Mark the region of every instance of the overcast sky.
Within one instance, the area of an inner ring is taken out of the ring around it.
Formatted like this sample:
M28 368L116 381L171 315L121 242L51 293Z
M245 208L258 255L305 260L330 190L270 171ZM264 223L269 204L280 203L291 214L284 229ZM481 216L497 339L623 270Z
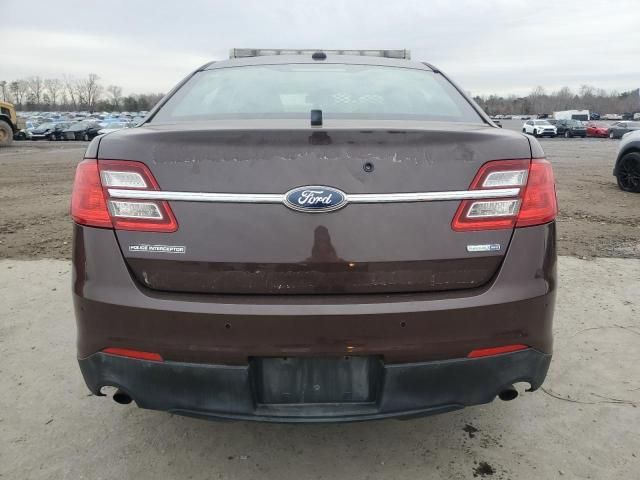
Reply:
M409 48L414 59L431 62L449 74L471 94L508 93L525 94L538 84L552 91L565 85L576 88L583 84L609 89L626 90L640 87L640 5L638 0L579 0L559 3L552 0L453 0L449 1L355 0L334 1L280 0L236 1L195 0L0 0L2 47L0 51L0 81L35 75L51 77L67 74L80 77L92 72L99 74L103 84L121 85L126 93L165 92L190 71L208 61L227 58L230 47L295 48Z

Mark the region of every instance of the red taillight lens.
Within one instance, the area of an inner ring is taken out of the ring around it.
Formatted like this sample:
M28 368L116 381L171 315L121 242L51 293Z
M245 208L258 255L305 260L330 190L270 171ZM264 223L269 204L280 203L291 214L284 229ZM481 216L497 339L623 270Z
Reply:
M528 345L518 344L508 345L504 346L481 349L477 349L470 352L467 356L467 358L477 358L490 356L518 351L528 348Z
M452 222L452 228L456 231L471 231L513 228L516 220L521 201L521 197L517 196L512 198L501 198L477 200L466 200L461 202ZM487 162L479 170L469 188L471 190L487 190L507 188L522 188L526 184L530 163L529 159L520 159L516 160L504 160Z
M542 158L532 160L504 160L488 162L481 167L470 186L470 190L486 190L509 188L520 188L520 194L513 197L462 201L452 221L452 228L456 231L470 231L504 229L536 225L546 223L554 219L557 213L557 205L555 193L555 186L551 164Z
M95 227L108 228L113 228L100 179L100 175L97 162L96 160L86 159L78 164L75 176L71 204L71 215L74 221L79 224Z
M113 355L125 357L130 358L146 360L162 362L164 360L160 354L151 352L140 351L129 349L110 347L102 350L102 352Z
M520 210L516 224L516 227L523 227L537 225L547 223L553 220L557 214L557 202L554 177L552 167L550 163L543 159L534 159L531 164L528 181L524 193Z
M72 216L78 224L127 230L159 232L175 232L178 227L177 222L167 201L135 200L124 197L112 198L108 190L115 189L122 191L159 190L159 186L148 168L142 162L113 160L85 160L78 165L72 200Z

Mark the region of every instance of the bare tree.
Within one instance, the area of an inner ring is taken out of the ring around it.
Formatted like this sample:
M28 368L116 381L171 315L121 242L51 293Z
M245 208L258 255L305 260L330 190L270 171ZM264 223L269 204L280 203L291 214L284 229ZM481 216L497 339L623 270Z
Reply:
M556 100L555 104L554 109L556 108L561 110L570 109L570 108L574 102L574 95L570 89L571 88L564 86L554 95Z
M7 100L8 102L7 89L8 84L6 80L2 80L1 82L0 80L0 91L2 95L2 100L6 102Z
M57 105L57 100L63 88L63 84L59 79L55 78L44 79L44 85L48 93L51 104L53 106Z
M28 87L33 99L33 102L38 106L40 106L42 97L43 89L43 79L39 76L32 76L27 79Z
M113 106L117 109L120 109L120 101L122 97L122 88L119 86L114 85L110 85L107 87L107 91L111 98Z
M13 96L14 103L18 105L22 106L29 89L27 82L24 80L17 80L10 83L9 89Z
M546 93L545 89L541 86L537 86L533 90L529 96L529 100L533 111L545 112L547 105L546 97Z
M78 98L77 96L78 84L77 80L64 74L63 79L66 93L69 97L72 106L75 111L78 107Z
M92 112L94 108L102 93L103 87L98 83L99 79L98 75L94 73L90 73L87 78L79 82L79 92L84 104L86 104L88 109Z

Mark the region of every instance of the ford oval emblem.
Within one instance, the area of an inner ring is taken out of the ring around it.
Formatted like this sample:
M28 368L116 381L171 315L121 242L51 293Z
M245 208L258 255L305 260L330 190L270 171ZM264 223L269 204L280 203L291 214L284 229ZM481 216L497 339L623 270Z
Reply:
M284 197L284 202L286 206L294 210L311 213L320 213L338 210L347 204L347 197L345 193L335 188L324 186L303 186L291 190L286 193Z

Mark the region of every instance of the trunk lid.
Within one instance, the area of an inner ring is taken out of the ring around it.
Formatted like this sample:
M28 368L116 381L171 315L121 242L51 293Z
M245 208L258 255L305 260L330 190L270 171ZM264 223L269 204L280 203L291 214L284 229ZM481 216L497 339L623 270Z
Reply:
M352 204L336 211L313 214L296 211L279 204L173 201L169 202L180 228L174 233L115 231L125 259L134 276L148 288L166 291L229 294L316 294L420 292L473 288L487 283L496 273L507 250L513 229L467 232L454 232L450 225L460 201ZM110 134L100 142L99 158L142 161L148 166L163 191L263 194L283 194L298 186L318 185L336 188L350 194L429 192L467 190L480 166L489 160L531 158L527 138L514 132L473 124L384 122L334 122L320 130L309 129L302 121L272 121L267 122L203 122L190 124L146 126ZM468 252L468 245L501 245L498 251Z

